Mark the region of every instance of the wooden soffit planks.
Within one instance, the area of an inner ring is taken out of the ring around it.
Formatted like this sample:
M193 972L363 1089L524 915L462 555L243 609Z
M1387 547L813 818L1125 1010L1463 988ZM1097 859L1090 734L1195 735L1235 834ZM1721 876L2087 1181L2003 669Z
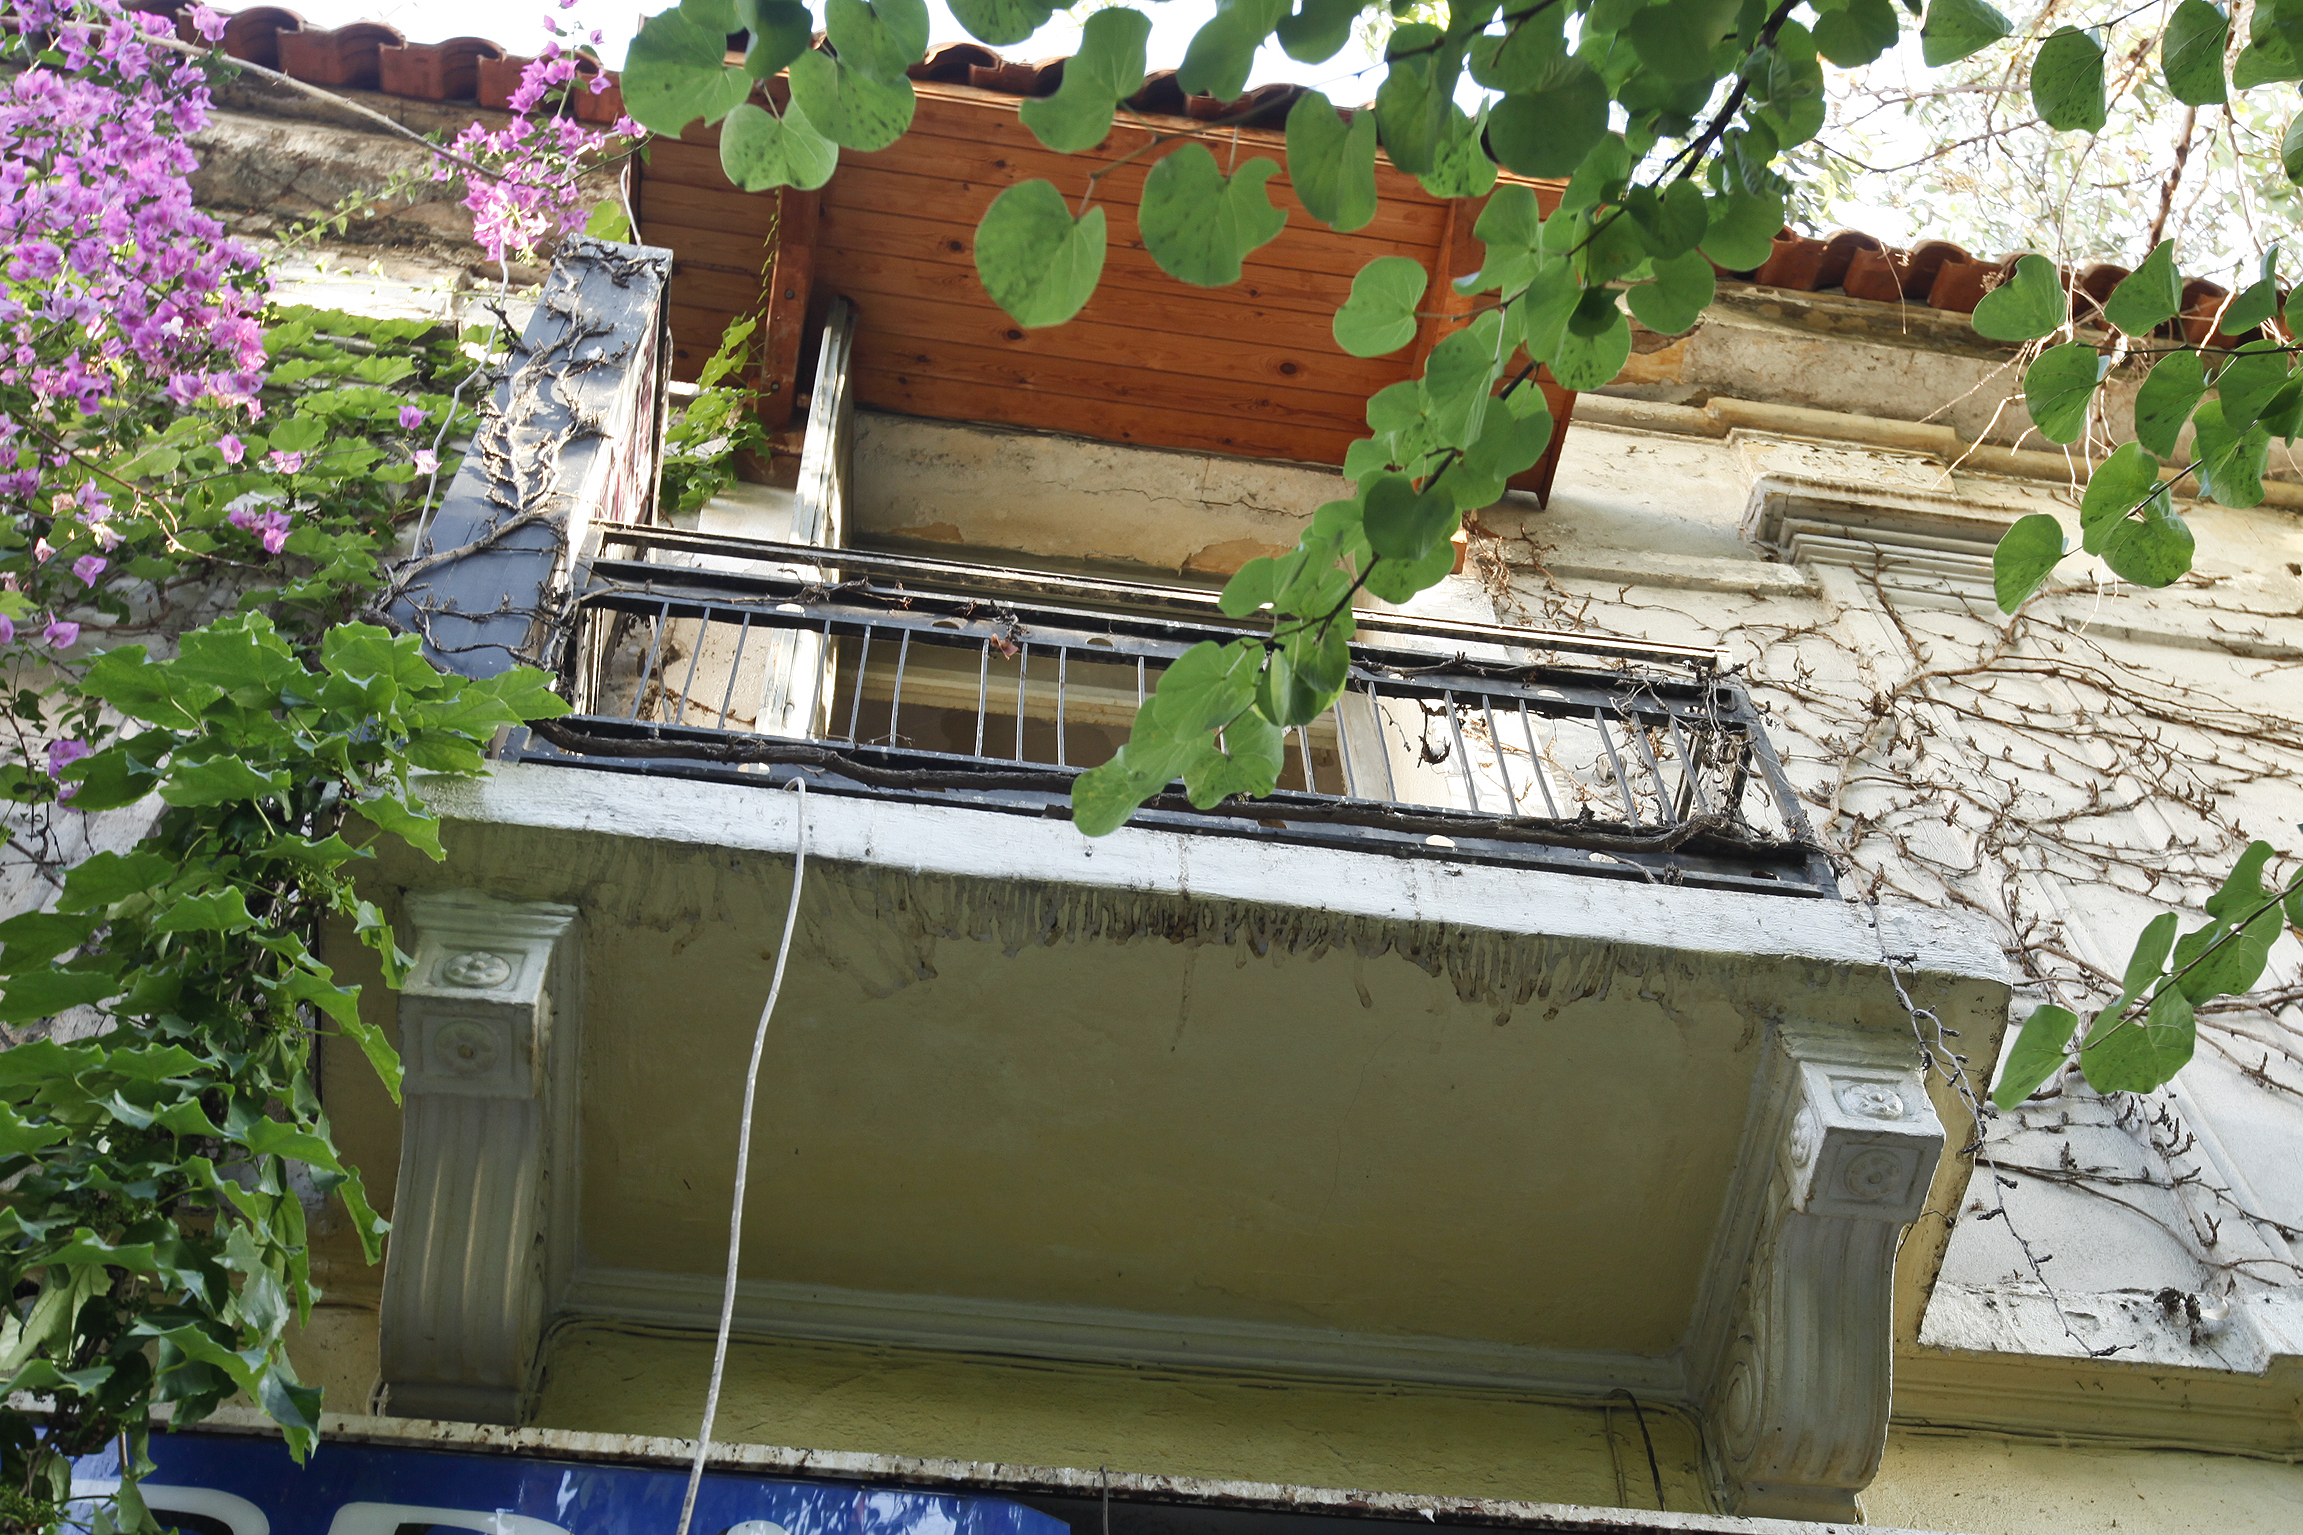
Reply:
M1303 212L1283 171L1269 182L1273 202L1288 213L1283 233L1247 258L1240 281L1222 288L1192 288L1159 271L1136 232L1136 206L1164 139L1196 134L1227 169L1258 153L1285 164L1283 134L1132 115L1091 152L1065 157L1046 150L1019 118L1019 97L957 85L919 82L911 131L886 151L842 154L838 171L819 194L784 194L782 219L767 210L776 194L741 194L718 174L715 133L693 126L680 143L659 145L644 175L640 217L646 238L679 251L672 291L674 333L690 373L742 299L757 294L768 315L767 412L777 420L800 382L800 313L820 315L833 296L849 297L859 311L853 388L863 406L933 418L1012 425L1147 446L1336 465L1365 428L1364 400L1379 388L1418 375L1431 347L1472 309L1445 279L1476 267L1480 252L1470 233L1482 200L1442 201L1379 158L1377 214L1365 229L1340 235ZM1093 179L1092 201L1108 211L1109 249L1098 292L1069 324L1032 331L1015 325L982 291L973 266L974 225L995 196L1017 182L1046 178L1076 202ZM1355 359L1336 346L1328 325L1359 268L1380 255L1406 255L1436 274L1416 341L1387 358ZM1560 433L1542 464L1515 484L1547 490ZM759 241L770 226L781 234L771 283ZM1573 396L1546 385L1562 433ZM1547 212L1560 195L1557 184L1532 183Z

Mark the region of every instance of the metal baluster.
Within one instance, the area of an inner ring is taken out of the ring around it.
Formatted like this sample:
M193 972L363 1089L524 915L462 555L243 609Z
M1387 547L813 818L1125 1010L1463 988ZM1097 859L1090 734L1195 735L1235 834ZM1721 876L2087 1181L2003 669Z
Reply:
M710 622L707 610L697 618L697 629L691 653L691 661L684 680L673 723L676 728L682 723L686 706L692 693L693 685Z
M1523 700L1517 705L1529 751L1532 774L1544 800L1550 819L1562 819L1548 782L1548 775L1543 766L1541 754L1534 736L1526 704Z
M1068 647L1058 646L1058 679L1056 695L1056 766L1066 766L1064 733L1065 725L1066 692L1068 673Z
M869 654L874 626L866 622L862 636L863 642L853 676L853 689L851 701L851 715L846 738L853 745L856 741Z
M1356 797L1356 776L1348 743L1348 729L1341 706L1344 698L1349 696L1347 685L1330 711L1337 727L1340 764L1343 778L1343 798Z
M668 600L661 604L650 645L636 689L629 719L636 722L640 706L644 698L647 685L654 673L656 662L668 617L670 604Z
M1028 669L1029 644L1025 642L1019 647L1019 669L1016 702L1015 748L1013 760L1020 762L1024 760L1025 703Z
M901 693L912 630L907 628L903 631L899 647L899 655L891 698L890 726L886 743L893 747L898 744L898 723L900 712Z
M1146 659L1140 655L1136 658L1136 688L1139 710L1144 701L1146 690Z
M1443 690L1454 747L1467 791L1468 808L1475 814L1482 812L1463 735L1454 696L1451 690Z
M1375 683L1371 676L1367 683L1367 694L1370 705L1379 757L1384 770L1387 803L1400 803L1394 772L1390 763L1389 746L1384 729L1384 720Z
M1710 797L1702 787L1697 764L1681 731L1677 713L1667 710L1667 718L1673 739L1687 776L1686 785L1688 793L1682 795L1681 816L1685 818L1688 798L1691 794L1694 805L1706 816L1713 814Z
M1622 792L1626 818L1629 824L1636 826L1643 824L1636 808L1636 801L1625 774L1607 723L1604 707L1594 709L1593 718L1615 778Z
M1506 802L1507 813L1517 813L1519 806L1508 769L1507 755L1503 746L1492 710L1492 695L1482 693L1481 697L1483 713L1489 732L1489 740L1493 748Z
M728 728L734 686L739 674L745 646L748 639L749 615L747 611L742 614L738 642L731 665L719 712L721 730Z
M1626 730L1655 783L1658 796L1658 819L1676 825L1679 818L1673 807L1673 800L1647 736L1647 729L1635 713L1626 716L1624 721Z
M979 667L979 696L975 724L975 738L973 755L980 758L984 755L985 723L988 711L988 663L992 648L991 638L987 635L981 644Z
M1299 726L1295 730L1300 758L1303 778L1306 791L1314 794L1318 792L1313 771L1311 743L1306 728Z

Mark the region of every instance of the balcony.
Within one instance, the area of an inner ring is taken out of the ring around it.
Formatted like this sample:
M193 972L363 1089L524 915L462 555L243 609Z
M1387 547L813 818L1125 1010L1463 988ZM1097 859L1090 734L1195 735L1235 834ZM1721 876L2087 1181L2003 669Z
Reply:
M852 472L843 361L861 316L836 308L823 336L797 490L751 535L663 526L649 493L664 345L655 255L576 241L405 591L402 612L443 665L486 672L523 658L556 669L577 712L509 735L486 779L428 784L450 857L383 856L370 880L416 954L406 991L369 996L410 1062L403 1111L331 1067L330 1110L363 1166L399 1166L379 1350L394 1413L655 1433L691 1432L620 1401L554 1395L571 1339L709 1334L717 1309L740 1078L796 878L799 932L769 1043L756 1156L785 1173L751 1183L735 1322L751 1348L790 1343L1256 1378L1276 1390L1418 1387L1589 1405L1630 1390L1693 1436L1715 1500L1738 1510L1845 1520L1878 1459L1892 1328L1915 1321L1941 1235L1913 1215L1959 1197L1959 1101L1917 1070L1909 996L1986 1055L2008 997L1997 953L1943 914L1871 915L1840 899L1743 688L1702 649L1367 612L1338 707L1291 737L1278 792L1198 810L1169 794L1100 840L1069 824L1069 782L1113 750L1158 673L1192 643L1249 633L1201 591L843 547ZM970 1434L826 1448L1023 1459L999 1409ZM1222 1475L1305 1482L1250 1444ZM1185 1459L1128 1470L1218 1475ZM773 1432L813 1433L799 1401Z

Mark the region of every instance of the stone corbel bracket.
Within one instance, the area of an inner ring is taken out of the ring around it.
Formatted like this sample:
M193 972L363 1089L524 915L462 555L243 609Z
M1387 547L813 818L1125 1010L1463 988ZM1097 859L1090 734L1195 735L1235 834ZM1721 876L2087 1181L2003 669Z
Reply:
M381 1317L381 1373L393 1415L487 1423L521 1422L551 1283L548 1208L574 1171L566 1125L574 1107L574 1037L580 978L575 907L548 903L513 903L461 892L411 894L404 899L405 925L415 933L414 962L398 1008L405 1071L402 1145Z
M1904 1231L1921 1211L1946 1140L1907 1038L1781 1028L1775 1030L1754 1089L1728 1222L1715 1248L1689 1348L1710 1473L1725 1508L1740 1515L1856 1523L1856 1495L1878 1471L1890 1409L1895 1256Z

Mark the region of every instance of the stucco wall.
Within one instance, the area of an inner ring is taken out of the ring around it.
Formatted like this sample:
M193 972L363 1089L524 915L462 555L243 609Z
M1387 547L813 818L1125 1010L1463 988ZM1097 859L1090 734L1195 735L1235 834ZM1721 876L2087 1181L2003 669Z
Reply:
M2115 1531L2128 1535L2287 1535L2303 1527L2303 1468L2296 1464L2174 1451L2066 1446L1985 1436L1898 1432L1891 1435L1881 1473L1861 1500L1868 1523L1991 1535L2070 1535L2082 1531Z

